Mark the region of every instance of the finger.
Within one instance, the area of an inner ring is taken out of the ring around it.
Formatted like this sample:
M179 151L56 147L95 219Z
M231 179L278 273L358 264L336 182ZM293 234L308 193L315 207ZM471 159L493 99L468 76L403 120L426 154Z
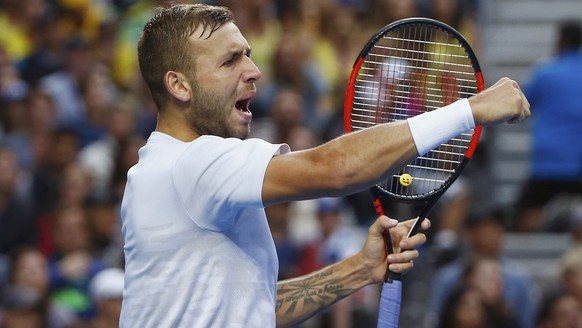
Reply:
M509 124L513 124L518 123L523 121L531 115L529 111L529 110L522 106L520 113L515 117L509 120L508 122Z
M405 263L398 263L390 264L388 267L390 271L397 273L404 273L412 269L414 265L412 261Z
M496 82L493 86L490 87L493 88L499 85L504 83L509 80L507 77L503 77L501 78L497 81Z
M425 243L427 239L425 234L421 233L418 233L406 239L401 241L399 244L400 249L404 250L408 249L412 249L421 245Z
M371 233L378 234L382 235L387 230L394 227L398 224L398 220L391 219L385 216L380 216L372 225L369 229L370 234Z
M519 114L509 120L508 123L512 124L520 122L524 120L530 116L531 115L529 102L528 101L524 94L516 83L516 87L521 100L520 105L521 103L521 107L519 113Z
M426 218L425 218L421 224L421 228L422 230L426 230L430 229L430 228L432 224L430 220Z
M519 84L514 80L508 78L507 80L511 83L512 86L521 92L521 89Z
M410 262L419 257L419 253L417 250L413 249L411 250L407 250L400 253L388 255L387 259L389 264L396 263L403 263Z
M403 274L411 270L413 267L414 266L412 262L407 263L391 264L389 266L389 270L393 272Z
M531 114L530 108L530 104L525 94L521 93L522 98L523 100L522 107L525 113L525 116L526 118L530 116Z

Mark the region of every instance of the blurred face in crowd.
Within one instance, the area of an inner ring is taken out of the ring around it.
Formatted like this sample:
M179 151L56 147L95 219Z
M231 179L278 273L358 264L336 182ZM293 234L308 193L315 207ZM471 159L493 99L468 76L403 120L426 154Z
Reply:
M73 207L62 210L57 216L54 229L54 236L55 244L62 253L69 253L75 251L86 249L89 238L85 219L85 215L82 209L77 207Z
M480 291L486 304L494 304L502 299L503 281L501 274L501 270L499 262L493 259L482 259L476 263L475 268L468 279L468 283L479 291Z
M90 191L91 185L91 180L89 172L79 164L73 163L66 167L63 173L63 176L60 187L60 201L65 205L82 205Z
M31 249L22 252L15 261L12 275L12 283L17 286L34 289L40 296L46 293L48 288L48 267L47 262L43 255L36 250Z
M0 148L0 196L5 193L11 193L15 187L16 183L16 179L18 171L18 166L16 156L12 150L4 148Z
M582 302L582 262L576 266L571 268L565 272L563 277L565 286L568 290L570 292L577 298L579 302Z
M399 19L408 18L417 15L417 8L415 0L383 0L385 7L386 14L390 17L391 21L395 21Z
M458 0L432 0L432 7L434 11L434 15L440 20L444 22L450 23L452 19L453 19L459 5Z
M483 327L486 320L485 308L479 291L469 288L464 292L459 301L458 306L454 314L455 327L460 328L467 327L476 328Z
M499 255L503 246L503 240L505 233L505 228L493 219L489 219L485 219L470 230L469 235L473 248L480 253L488 256L495 257Z
M73 133L69 132L64 132L62 133L58 133L54 136L52 141L51 146L50 154L53 166L58 170L61 170L67 167L70 163L74 162L77 154L78 146L78 139Z
M558 298L552 306L546 319L540 323L539 328L578 328L582 326L582 305L576 298L569 294L565 294Z

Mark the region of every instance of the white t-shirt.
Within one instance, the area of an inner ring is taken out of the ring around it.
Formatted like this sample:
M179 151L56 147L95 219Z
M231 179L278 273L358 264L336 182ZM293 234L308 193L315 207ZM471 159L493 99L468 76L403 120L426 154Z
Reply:
M275 327L276 286L278 271L278 261L274 244L266 218L261 196L265 170L272 157L290 150L287 145L274 145L258 139L238 140L203 135L192 142L183 142L162 133L153 132L144 148L139 149L139 163L129 170L127 185L121 207L125 257L125 285L120 327Z

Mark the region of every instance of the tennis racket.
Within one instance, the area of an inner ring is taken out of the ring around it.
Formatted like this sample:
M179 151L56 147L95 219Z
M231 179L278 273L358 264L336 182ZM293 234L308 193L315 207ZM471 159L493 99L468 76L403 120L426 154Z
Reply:
M356 60L351 73L344 103L344 124L347 133L376 125L403 120L447 105L459 99L470 97L484 89L484 81L478 61L468 42L453 28L441 22L426 18L409 18L394 22L384 27L369 40ZM374 206L379 215L384 215L384 203L388 200L410 203L421 210L408 236L415 235L433 206L460 174L475 151L481 130L479 126L474 129L455 137L426 154L419 156L387 180L377 184L370 189L373 196ZM383 287L379 307L378 327L398 327L402 287L401 276L388 270ZM390 235L385 234L387 253L393 253Z

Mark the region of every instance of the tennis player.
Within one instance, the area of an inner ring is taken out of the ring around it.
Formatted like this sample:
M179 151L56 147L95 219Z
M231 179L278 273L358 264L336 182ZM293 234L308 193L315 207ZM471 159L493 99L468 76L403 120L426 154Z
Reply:
M121 210L126 266L125 284L120 327L273 327L298 323L366 285L382 282L388 265L392 271L403 272L411 269L418 252L413 249L427 240L422 233L406 239L411 220L400 224L382 215L372 225L363 249L354 256L309 275L277 283L278 259L263 207L282 202L345 195L366 189L425 150L479 124L522 120L529 115L529 106L515 82L505 78L488 90L468 101L461 101L447 110L436 110L415 121L379 126L343 136L313 149L291 152L286 144L272 144L256 139L246 139L252 116L248 106L256 93L255 83L262 75L251 59L251 48L233 21L231 12L226 8L198 4L194 5L175 5L159 11L145 26L138 47L140 69L159 111L157 126L144 147L139 150L139 163L130 169ZM382 235L389 232L400 252L386 257ZM425 221L422 228L427 229L431 223Z

